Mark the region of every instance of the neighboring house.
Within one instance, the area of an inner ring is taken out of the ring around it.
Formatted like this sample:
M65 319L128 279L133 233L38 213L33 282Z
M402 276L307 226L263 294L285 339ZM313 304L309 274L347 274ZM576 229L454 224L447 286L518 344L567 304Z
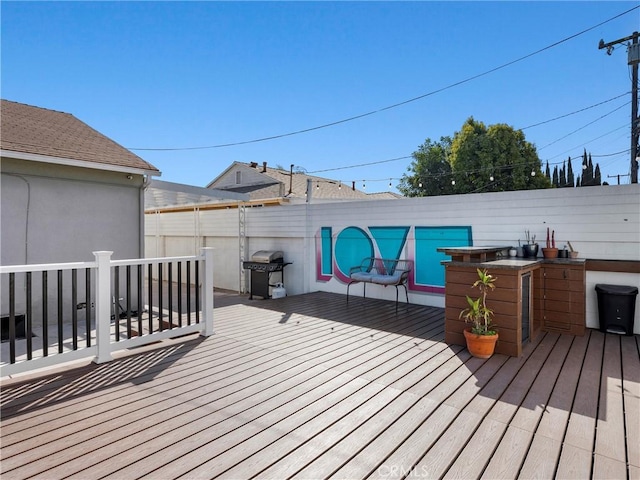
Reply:
M268 167L265 161L261 166L254 162L248 164L239 162L235 162L208 184L206 188L214 188L228 191L249 194L252 203L281 203L288 200L298 200L305 201L307 197L307 189L311 187L311 198L316 199L339 201L350 200L391 199L397 198L401 196L390 193L369 194L355 188L355 185L348 185L335 180L309 175L291 170L287 171L279 168Z
M70 114L9 101L1 100L1 127L0 146L1 168L1 265L30 264L93 260L92 251L103 250L113 251L113 258L139 258L144 256L144 189L151 176L161 175L157 168L100 133Z

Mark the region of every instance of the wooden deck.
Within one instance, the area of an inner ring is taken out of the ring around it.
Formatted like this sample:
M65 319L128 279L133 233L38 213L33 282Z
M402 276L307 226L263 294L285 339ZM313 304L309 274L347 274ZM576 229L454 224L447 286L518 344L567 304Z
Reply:
M193 338L133 353L107 364L83 366L29 379L2 381L1 474L3 479L42 478L122 479L217 478L338 478L342 479L375 478L640 478L640 362L638 336L624 337L590 330L582 337L545 333L525 348L521 359L497 354L487 361L471 358L463 347L443 344L443 309L401 304L396 314L395 303L352 297L347 305L345 295L315 293L274 300L256 300L235 305L232 299L217 302L214 319L216 334L208 339Z

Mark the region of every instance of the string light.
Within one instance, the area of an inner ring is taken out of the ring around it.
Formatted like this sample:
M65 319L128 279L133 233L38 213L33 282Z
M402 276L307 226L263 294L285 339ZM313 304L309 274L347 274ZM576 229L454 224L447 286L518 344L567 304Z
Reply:
M447 179L459 174L463 174L468 178L485 175L488 173L487 169L480 168L462 172L432 173L427 172L420 175L421 178L417 184L418 188L423 189L432 180ZM502 166L495 166L491 169L498 169L498 174L491 173L488 178L490 182L495 182L498 177L516 167L525 166L530 162L520 162ZM362 179L362 190L366 190L366 182L388 182L388 187L393 188L393 181L401 183L405 182L409 179L405 177L391 177L379 179ZM342 182L330 180L321 179L315 181L320 182L331 183L338 186L338 189L342 190ZM567 160L553 162L545 161L551 168L552 167L565 164ZM537 177L537 172L534 166L530 173L530 178ZM573 158L569 157L569 161L581 160L581 155L579 160L578 156ZM456 181L451 179L451 185L456 185ZM354 189L357 181L352 181L352 186ZM544 175L544 160L541 161ZM584 170L589 167L582 165ZM318 184L316 188L320 188ZM640 156L637 160L640 161Z
M425 183L422 179L428 181L432 179L440 179L450 177L455 174L463 173L468 177L474 175L483 175L487 173L486 169L478 169L461 172L437 173L431 173L427 171L421 174L421 179L419 182L418 187L422 189ZM318 173L328 171L338 170L393 161L403 158L413 158L410 156L382 161L348 166L316 171L306 173ZM519 167L526 167L529 162L525 161L502 166L494 166L493 169L498 169L498 176L506 170L510 170ZM559 166L565 164L566 159L559 161L549 161L556 157L552 157L547 159L540 159L542 166L546 163L549 167ZM627 153L629 149L609 154L590 154L591 157L605 157ZM387 181L387 179L369 179L362 181L364 190L366 187L366 182L378 182ZM391 177L390 186L393 189L393 181L402 182L407 180L407 178L395 178ZM568 158L570 162L582 159L582 155ZM495 174L491 174L490 179L491 183L496 180ZM330 181L326 180L330 183L338 184L338 188L341 189L340 182ZM531 173L531 177L536 177L535 168ZM354 189L357 181L351 181ZM640 156L635 160L640 162ZM583 169L588 168L583 164Z

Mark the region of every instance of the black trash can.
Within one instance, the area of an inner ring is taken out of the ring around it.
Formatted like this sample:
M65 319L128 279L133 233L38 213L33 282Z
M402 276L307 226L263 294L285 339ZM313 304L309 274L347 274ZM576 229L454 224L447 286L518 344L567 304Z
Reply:
M637 287L616 285L598 284L595 287L597 295L600 331L604 332L631 335L633 334L634 326L635 306L638 289Z

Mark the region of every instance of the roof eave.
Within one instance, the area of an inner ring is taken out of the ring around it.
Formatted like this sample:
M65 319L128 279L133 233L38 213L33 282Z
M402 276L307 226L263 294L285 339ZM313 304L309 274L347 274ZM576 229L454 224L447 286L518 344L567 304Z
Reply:
M161 171L152 169L145 169L116 165L95 162L91 162L73 159L43 155L0 149L0 156L14 159L39 162L76 167L125 173L152 176L161 176Z

